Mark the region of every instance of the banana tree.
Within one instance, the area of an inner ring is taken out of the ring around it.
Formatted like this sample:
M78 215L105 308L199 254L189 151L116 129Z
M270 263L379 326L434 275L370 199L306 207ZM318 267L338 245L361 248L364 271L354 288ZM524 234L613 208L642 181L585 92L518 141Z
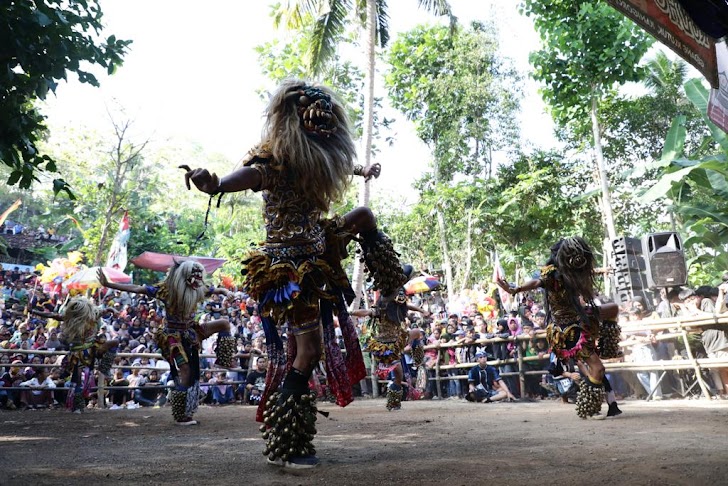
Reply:
M663 197L680 225L679 231L688 236L683 245L693 253L688 262L692 275L701 269L711 275L714 280L728 267L728 202L728 135L712 123L707 116L709 92L697 78L685 84L685 90L688 98L699 112L710 129L711 137L705 144L714 147L713 154L701 157L692 157L684 153L686 134L684 116L676 116L666 137L662 157L650 165L661 170L660 176L653 185L645 190L640 197L646 203Z

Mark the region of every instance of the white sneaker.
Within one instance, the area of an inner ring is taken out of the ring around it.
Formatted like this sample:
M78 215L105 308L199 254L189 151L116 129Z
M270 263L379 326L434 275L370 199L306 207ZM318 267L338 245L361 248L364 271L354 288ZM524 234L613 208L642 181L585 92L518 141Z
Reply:
M110 407L108 408L111 410L117 410L122 409L122 407L116 404L114 404Z
M606 419L606 415L600 413L596 413L596 414L589 417L587 418L590 420L604 420Z

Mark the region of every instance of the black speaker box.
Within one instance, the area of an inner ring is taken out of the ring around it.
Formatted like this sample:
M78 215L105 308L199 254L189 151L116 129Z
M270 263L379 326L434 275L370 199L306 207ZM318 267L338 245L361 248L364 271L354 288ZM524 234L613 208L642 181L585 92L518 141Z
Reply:
M617 289L641 289L646 288L648 283L645 275L638 272L622 271L617 270L614 274L615 285Z
M643 246L645 250L647 273L647 280L650 288L659 287L672 287L683 286L687 284L687 268L681 238L677 232L663 232L661 233L652 233L644 237Z
M619 253L615 254L615 270L645 271L646 267L645 261L643 257L639 255Z
M642 242L640 239L636 238L621 236L612 241L612 245L613 251L617 254L621 253L632 254L643 254Z

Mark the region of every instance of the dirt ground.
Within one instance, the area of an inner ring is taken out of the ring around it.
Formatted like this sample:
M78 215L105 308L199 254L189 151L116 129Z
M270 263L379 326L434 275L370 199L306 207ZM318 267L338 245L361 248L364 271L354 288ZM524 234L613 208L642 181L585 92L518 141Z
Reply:
M170 409L101 410L75 415L63 410L11 411L0 412L0 456L2 460L1 485L115 484L335 484L537 484L579 485L583 484L696 485L728 484L728 401L676 400L656 402L629 401L622 404L623 416L603 421L578 420L572 407L554 401L482 404L451 400L406 402L400 412L386 412L382 399L357 401L344 409L325 403L319 408L332 412L329 419L320 418L316 445L323 465L313 470L294 474L265 463L253 406L202 407L196 416L202 423L196 427L173 426Z

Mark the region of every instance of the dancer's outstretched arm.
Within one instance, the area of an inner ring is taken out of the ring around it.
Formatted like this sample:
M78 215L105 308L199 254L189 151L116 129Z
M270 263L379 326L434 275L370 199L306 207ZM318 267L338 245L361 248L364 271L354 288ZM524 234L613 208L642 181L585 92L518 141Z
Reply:
M48 318L53 319L59 321L64 321L63 316L64 315L53 312L47 312L36 310L34 310L34 309L30 311L31 314L39 316L44 318Z
M259 188L262 181L261 175L255 168L249 167L243 167L221 178L214 173L210 173L207 169L202 168L192 169L186 165L181 165L180 168L186 170L185 181L187 188L191 189L190 181L194 184L197 189L208 194L213 195L223 193L230 193Z
M97 272L97 277L102 286L113 289L123 291L140 294L146 294L147 292L145 286L130 284L125 284L110 282L101 268Z
M502 289L512 295L525 291L534 290L542 286L541 280L537 279L530 280L521 285L516 287L512 287L505 279L501 278L496 280L496 284Z

